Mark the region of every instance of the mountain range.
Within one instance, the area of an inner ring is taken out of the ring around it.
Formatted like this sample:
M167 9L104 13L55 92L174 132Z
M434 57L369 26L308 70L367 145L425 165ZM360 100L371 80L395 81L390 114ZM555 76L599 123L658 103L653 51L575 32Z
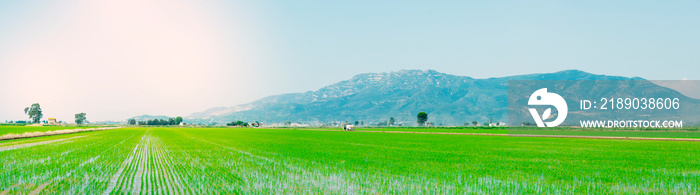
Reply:
M438 125L462 125L470 121L487 122L508 121L508 82L514 80L572 80L576 81L595 80L645 80L638 77L631 78L618 76L597 75L577 70L568 70L552 73L532 74L495 78L480 79L443 73L432 70L403 70L394 72L360 74L346 80L312 91L269 96L250 103L229 107L215 107L186 116L186 121L198 123L215 123L222 124L236 120L249 121L260 121L268 124L290 122L316 125L334 123L361 121L367 124L374 124L389 120L390 116L396 119L396 124L412 126L416 124L416 114L421 111L429 113L429 122ZM564 93L589 93L586 88L566 87ZM600 87L608 93L600 93L601 97L615 92L616 86ZM670 89L649 82L650 87L665 91ZM700 105L697 100L687 97L677 94L688 100L694 105ZM516 120L527 120L526 116ZM573 103L579 100L566 100ZM635 96L634 93L626 96ZM690 108L695 106L684 106Z

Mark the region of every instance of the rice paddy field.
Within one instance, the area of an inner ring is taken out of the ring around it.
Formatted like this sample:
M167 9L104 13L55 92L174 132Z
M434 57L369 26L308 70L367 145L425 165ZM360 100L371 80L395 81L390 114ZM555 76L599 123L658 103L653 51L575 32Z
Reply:
M589 193L608 194L612 193L697 194L700 181L700 141L671 141L527 137L459 134L383 133L378 130L366 129L353 132L308 129L304 130L248 128L162 128L136 127L0 141L0 194L262 194L393 194L516 193L520 194L551 193L566 194Z

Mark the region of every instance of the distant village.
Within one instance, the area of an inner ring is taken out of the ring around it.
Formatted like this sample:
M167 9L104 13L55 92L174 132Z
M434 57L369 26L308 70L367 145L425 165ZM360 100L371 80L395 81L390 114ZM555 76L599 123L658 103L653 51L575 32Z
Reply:
M201 119L189 118L186 120L182 117L173 117L144 115L128 119L124 121L93 121L91 122L86 119L86 113L79 113L75 114L75 123L68 123L50 116L47 120L42 120L43 114L39 103L35 103L23 110L27 114L31 120L5 121L5 123L11 123L24 124L31 123L31 125L64 125L75 124L124 125L137 125L141 126L145 125L154 126L215 126L238 127L333 127L339 127L352 129L355 127L401 127L405 126L434 127L456 127L428 121L428 113L424 112L419 112L416 117L416 121L398 121L392 116L388 120L376 122L354 121L335 121L324 123L315 122L311 124L288 121L281 123L273 123L267 124L261 121L245 122L247 121L236 120L226 123L221 123L215 122L209 117ZM507 125L503 122L492 122L489 118L489 122L481 123L474 121L464 123L464 127L468 126L479 127L477 126L490 127L502 127ZM529 125L524 122L523 125Z

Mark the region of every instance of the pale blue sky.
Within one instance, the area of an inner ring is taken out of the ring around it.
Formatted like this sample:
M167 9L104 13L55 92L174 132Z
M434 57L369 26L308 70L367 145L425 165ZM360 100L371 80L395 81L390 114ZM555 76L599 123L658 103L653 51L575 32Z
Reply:
M332 72L346 70L349 75L361 72L389 71L405 68L435 69L444 72L481 78L538 72L549 72L567 69L579 69L595 73L629 76L639 76L649 79L699 79L696 73L700 71L700 25L695 25L700 18L700 2L694 1L673 2L643 1L593 1L578 3L567 1L507 1L472 3L465 1L389 1L378 4L374 1L358 2L287 1L273 5L269 17L274 24L275 40L279 47L269 53L278 53L294 65L282 65L290 71L301 69L308 72L317 69Z
M184 115L216 106L230 106L246 103L269 95L312 90L349 78L358 73L395 71L403 69L431 69L452 74L483 78L576 69L598 74L636 76L656 80L700 79L700 24L700 1L591 1L581 2L559 1L275 1L125 1L0 1L0 77L0 120L23 119L22 109L34 102L43 103L46 117L54 116L71 122L73 113L87 112L90 120L119 120L142 114ZM37 80L27 79L30 72L39 72L42 77ZM46 87L43 90L26 90L34 86Z

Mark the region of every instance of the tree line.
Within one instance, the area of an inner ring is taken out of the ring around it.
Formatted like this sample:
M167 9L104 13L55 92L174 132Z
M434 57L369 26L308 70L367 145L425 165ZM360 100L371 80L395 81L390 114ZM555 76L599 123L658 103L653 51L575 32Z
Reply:
M179 116L174 118L169 118L168 120L160 119L153 119L145 121L136 121L136 119L128 119L127 123L130 125L137 125L135 124L142 125L179 125L183 121L182 117Z

